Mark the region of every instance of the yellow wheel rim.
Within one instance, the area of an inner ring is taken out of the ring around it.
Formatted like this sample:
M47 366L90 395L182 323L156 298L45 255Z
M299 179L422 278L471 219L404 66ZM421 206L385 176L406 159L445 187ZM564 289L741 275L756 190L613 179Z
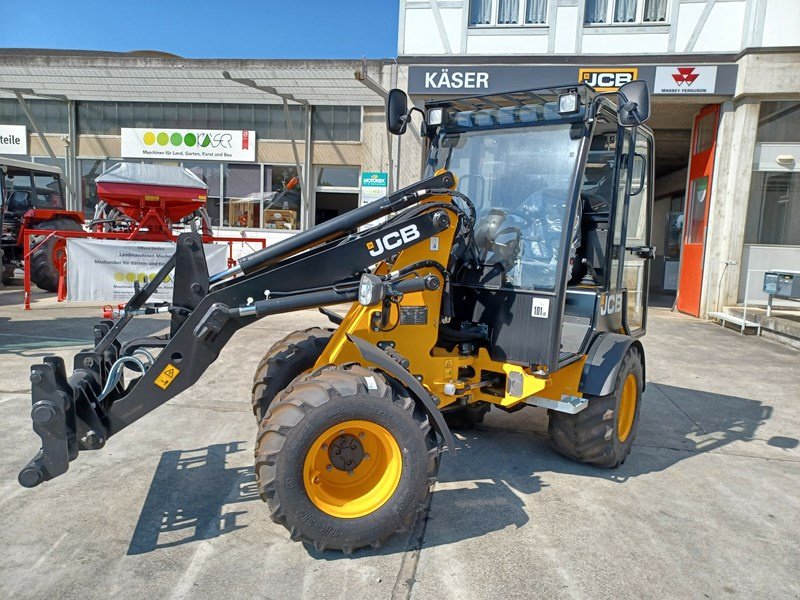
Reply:
M350 420L331 427L316 439L307 453L303 470L304 484L308 496L315 506L329 515L340 518L357 518L370 514L386 503L394 493L399 483L402 471L402 453L393 435L385 428L375 423L363 420Z
M635 376L631 373L627 377L624 383L618 412L617 425L617 436L620 442L624 442L628 437L632 428L635 414L637 397L637 384Z

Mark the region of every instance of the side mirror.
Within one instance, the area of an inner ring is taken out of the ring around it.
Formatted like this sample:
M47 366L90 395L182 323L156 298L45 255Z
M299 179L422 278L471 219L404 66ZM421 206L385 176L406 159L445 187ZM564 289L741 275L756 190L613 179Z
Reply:
M402 90L396 88L390 90L386 102L386 125L389 132L395 135L401 135L405 133L408 122L408 99L406 93Z
M650 94L646 81L641 80L637 80L624 84L618 91L618 121L621 126L627 127L639 125L647 121L650 115Z

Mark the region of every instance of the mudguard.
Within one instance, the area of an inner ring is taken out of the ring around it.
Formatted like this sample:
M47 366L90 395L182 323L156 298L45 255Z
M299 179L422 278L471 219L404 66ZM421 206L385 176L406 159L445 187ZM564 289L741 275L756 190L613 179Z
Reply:
M593 340L587 353L587 359L584 365L579 390L584 395L604 396L613 393L614 383L624 356L631 346L635 346L641 355L643 378L645 373L645 365L644 350L641 344L636 338L621 334L609 332L602 332Z
M455 449L453 437L446 422L427 391L418 380L413 377L410 373L378 347L363 339L347 333L347 338L355 345L364 360L378 367L402 383L422 405L432 422L435 430L443 439L442 451Z

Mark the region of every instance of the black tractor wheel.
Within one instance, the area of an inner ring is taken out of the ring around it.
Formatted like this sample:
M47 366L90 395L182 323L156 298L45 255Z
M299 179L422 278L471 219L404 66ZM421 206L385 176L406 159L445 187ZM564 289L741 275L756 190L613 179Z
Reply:
M255 470L260 495L268 504L274 521L286 527L292 539L312 544L317 550L336 549L348 554L363 546L377 547L390 535L411 529L418 513L426 507L438 470L438 451L435 434L424 411L403 391L393 388L378 372L356 365L323 368L296 383L274 403L260 425L255 454Z
M643 385L643 370L639 352L632 348L627 352L620 367L613 392L605 396L587 396L588 407L574 415L549 410L549 429L551 445L560 453L573 460L605 468L614 468L623 463L630 452L637 431Z
M444 418L450 428L456 430L467 430L472 429L478 424L482 422L485 416L491 408L491 404L483 402L472 404L466 406L453 408L449 410L445 409L442 412Z
M58 291L59 274L66 260L66 240L54 237L48 239L30 255L30 277L32 282L41 289L51 292ZM76 221L69 219L55 219L37 223L32 226L33 229L41 229L69 231L81 231L82 227ZM31 239L34 246L43 240L44 236L32 236Z
M293 332L273 345L261 360L255 372L252 389L252 406L254 414L259 422L264 418L273 399L297 377L312 368L329 342L334 330L327 328L312 328L301 331Z

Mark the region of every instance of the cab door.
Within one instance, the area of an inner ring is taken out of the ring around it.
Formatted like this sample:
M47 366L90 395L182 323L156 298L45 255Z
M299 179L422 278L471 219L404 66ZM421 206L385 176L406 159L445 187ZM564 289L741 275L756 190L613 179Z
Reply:
M635 152L632 162L632 171L630 181L626 223L624 265L622 272L622 287L626 292L625 313L627 329L631 335L641 335L645 333L648 297L650 261L654 258L655 250L651 245L651 219L653 207L653 188L652 184L654 156L653 139L648 131L640 130L636 134Z
M655 250L651 245L651 219L653 203L653 138L648 131L641 129L636 130L620 128L620 133L618 193L613 218L610 273L610 295L605 301L607 312L621 312L623 329L628 333L635 336L644 335L646 322L650 260L654 257Z

